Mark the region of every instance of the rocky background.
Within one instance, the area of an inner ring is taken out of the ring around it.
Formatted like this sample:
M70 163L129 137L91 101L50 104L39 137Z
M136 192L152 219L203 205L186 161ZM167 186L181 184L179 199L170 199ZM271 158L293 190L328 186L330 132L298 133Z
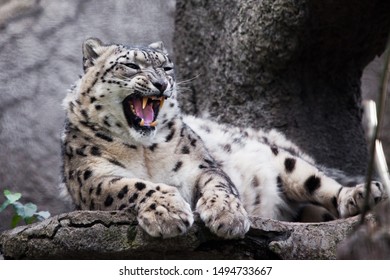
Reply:
M60 135L64 118L61 102L70 86L82 72L81 61L81 44L87 37L98 37L106 42L134 43L139 44L163 40L169 51L173 51L172 42L174 30L175 0L101 0L97 1L85 0L81 1L75 0L66 1L58 0L0 0L0 162L0 204L3 200L2 193L5 188L23 193L23 202L32 202L38 205L39 210L48 210L53 215L71 210L70 206L60 199L57 187L60 175ZM377 77L380 72L381 60L378 58L367 66L362 78L363 97L374 97L377 92ZM390 144L389 121L383 136L384 146L390 159ZM10 216L0 213L0 231L9 227Z
M179 74L184 80L194 78L188 94L178 96L185 112L202 115L206 108L209 117L220 122L265 129L276 128L281 131L304 151L312 156L319 164L339 169L352 176L365 174L367 166L367 145L361 123L361 76L365 66L384 50L389 32L390 20L390 2L379 0L360 0L327 1L307 0L302 1L288 0L230 0L218 1L176 0L176 27L174 39L174 50Z

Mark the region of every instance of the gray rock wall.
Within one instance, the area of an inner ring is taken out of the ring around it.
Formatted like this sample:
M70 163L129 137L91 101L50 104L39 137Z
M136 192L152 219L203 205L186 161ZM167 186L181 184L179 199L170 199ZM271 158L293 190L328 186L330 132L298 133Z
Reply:
M378 0L346 1L285 0L241 1L233 0L215 1L177 0L176 27L174 46L179 77L184 80L193 79L187 94L180 99L186 112L202 115L206 112L213 120L258 128L278 128L321 164L343 170L351 175L364 175L367 167L367 148L361 123L361 75L368 62L383 52L390 27L390 2Z
M97 37L106 42L114 42L132 44L149 43L160 40L165 41L168 50L172 50L173 20L175 9L175 0L102 0L96 1L84 0L80 1L44 0L39 1L29 0L0 1L0 204L3 200L2 191L6 188L23 193L23 201L36 203L40 210L49 210L53 215L69 210L69 206L59 199L59 193L56 187L59 183L60 171L60 136L64 115L61 104L67 90L82 72L81 43L88 37ZM11 218L0 215L0 231L8 227Z

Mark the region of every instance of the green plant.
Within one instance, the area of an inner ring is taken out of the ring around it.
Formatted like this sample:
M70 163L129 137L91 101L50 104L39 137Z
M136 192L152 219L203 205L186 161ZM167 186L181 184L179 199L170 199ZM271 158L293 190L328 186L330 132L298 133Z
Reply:
M24 204L20 203L18 200L22 197L21 193L14 193L6 189L5 189L3 193L6 199L0 207L0 213L9 206L12 206L15 212L14 216L12 217L11 224L12 228L16 227L22 220L27 224L30 224L37 221L41 221L51 216L48 211L41 211L37 212L37 206L31 202Z

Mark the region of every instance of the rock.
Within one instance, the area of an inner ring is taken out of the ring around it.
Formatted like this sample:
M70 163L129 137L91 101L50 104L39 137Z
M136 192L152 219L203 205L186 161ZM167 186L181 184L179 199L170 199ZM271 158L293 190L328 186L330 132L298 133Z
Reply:
M252 218L252 228L243 240L224 240L212 235L197 216L194 226L185 235L173 238L165 239L151 237L138 226L134 215L121 212L87 211L75 211L50 218L42 222L5 231L0 236L0 252L7 259L335 259L337 246L352 230L359 221L358 217L324 223L311 224L299 223L289 223L255 217Z
M257 128L278 128L321 164L340 169L352 175L364 175L366 170L367 152L361 122L361 99L360 80L363 68L376 56L383 52L390 27L390 2L381 0L347 1L295 1L291 0L237 1L214 1L178 0L174 41L174 51L178 67L179 79L183 81L191 80L185 93L181 97L184 111L200 115L208 115L211 119L244 127L251 126Z

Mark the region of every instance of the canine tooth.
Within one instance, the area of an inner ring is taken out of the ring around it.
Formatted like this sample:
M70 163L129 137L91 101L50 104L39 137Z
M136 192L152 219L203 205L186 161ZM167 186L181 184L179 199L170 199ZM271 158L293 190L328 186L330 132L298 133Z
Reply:
M144 126L145 122L144 119L141 119L141 121L139 125L142 126Z
M163 106L165 99L163 96L160 100L160 104L159 108L160 110Z
M148 97L143 97L142 102L142 109L145 109L146 106L148 101Z
M157 121L153 121L155 122L150 123L150 126L155 127L157 125Z

